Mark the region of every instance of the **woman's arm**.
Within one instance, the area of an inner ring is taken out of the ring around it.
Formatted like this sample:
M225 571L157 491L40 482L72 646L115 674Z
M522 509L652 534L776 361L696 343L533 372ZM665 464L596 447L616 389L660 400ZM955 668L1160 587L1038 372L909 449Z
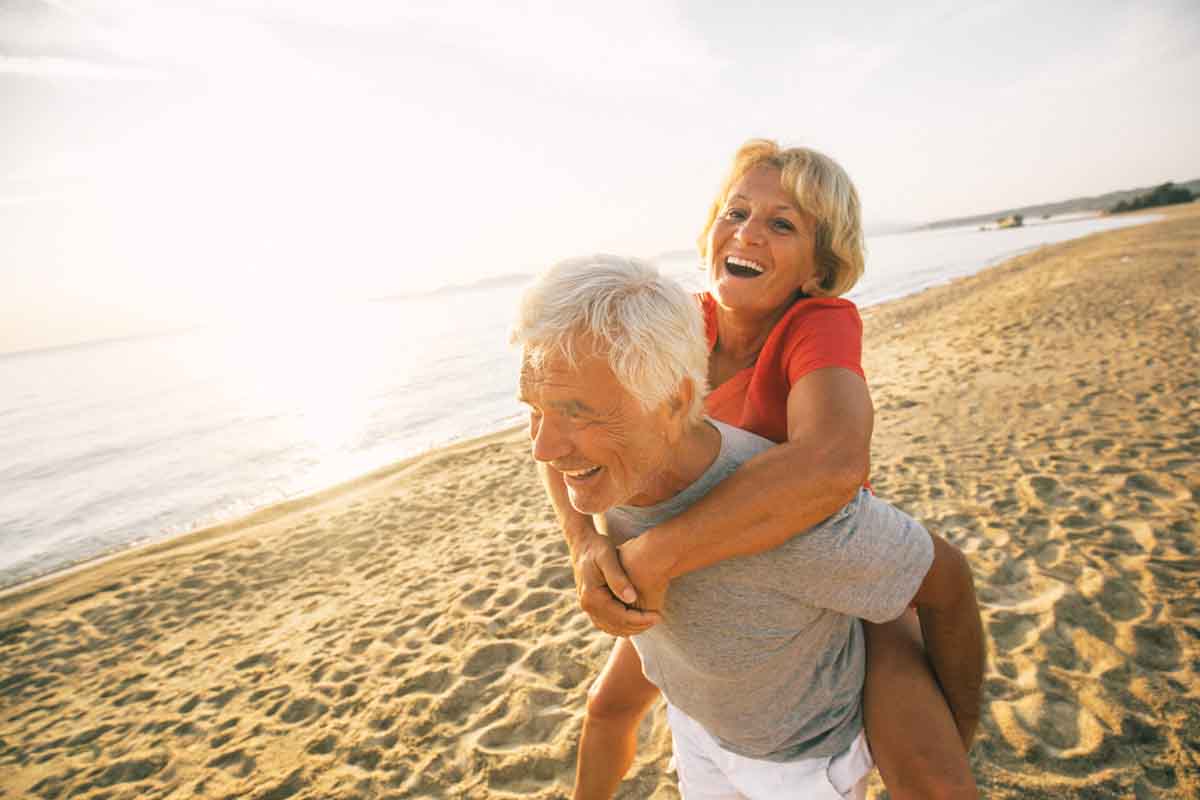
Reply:
M803 376L792 385L787 401L789 440L752 458L681 515L620 546L621 565L650 609L671 579L732 557L768 551L816 525L848 503L864 483L869 469L869 450L873 424L873 409L866 382L852 370L826 367Z
M568 546L580 605L598 628L615 636L626 636L641 633L661 620L657 613L626 607L638 598L621 565L614 542L598 531L592 517L581 513L571 506L562 474L539 462L538 469Z

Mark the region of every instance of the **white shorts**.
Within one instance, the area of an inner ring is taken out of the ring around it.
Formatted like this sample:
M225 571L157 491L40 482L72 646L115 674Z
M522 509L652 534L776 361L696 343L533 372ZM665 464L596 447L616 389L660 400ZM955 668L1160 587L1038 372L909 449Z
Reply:
M867 778L874 765L864 732L860 733L847 749L836 756L806 759L788 762L774 762L743 757L724 750L702 726L674 706L667 704L667 716L672 735L674 751L673 761L678 775L679 789L684 800L841 800L845 798L865 800Z

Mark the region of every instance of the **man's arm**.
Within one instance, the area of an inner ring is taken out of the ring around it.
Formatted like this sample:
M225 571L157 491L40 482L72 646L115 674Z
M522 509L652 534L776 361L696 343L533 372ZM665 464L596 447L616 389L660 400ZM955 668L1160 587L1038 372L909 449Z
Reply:
M933 562L912 601L916 605L927 653L948 704L965 747L969 748L980 717L985 651L983 630L969 563L959 549L938 536L930 534L934 547Z
M662 619L659 614L625 606L636 599L636 594L621 565L614 542L598 531L591 516L581 513L571 506L562 474L539 462L538 469L568 546L580 606L599 629L616 636L627 636L645 631Z

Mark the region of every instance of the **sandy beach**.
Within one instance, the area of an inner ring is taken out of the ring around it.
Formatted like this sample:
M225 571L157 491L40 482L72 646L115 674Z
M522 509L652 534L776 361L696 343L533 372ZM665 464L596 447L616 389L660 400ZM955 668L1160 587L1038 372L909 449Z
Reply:
M612 645L577 609L566 551L534 473L523 431L509 431L427 454L326 492L5 593L0 604L0 798L566 798L587 687ZM971 761L984 798L1194 798L1200 790L1200 203L1161 211L1157 222L1042 248L966 279L866 311L865 363L877 411L871 479L876 491L961 547L970 558L990 640L985 709ZM677 798L662 708L644 724L639 755L620 798Z

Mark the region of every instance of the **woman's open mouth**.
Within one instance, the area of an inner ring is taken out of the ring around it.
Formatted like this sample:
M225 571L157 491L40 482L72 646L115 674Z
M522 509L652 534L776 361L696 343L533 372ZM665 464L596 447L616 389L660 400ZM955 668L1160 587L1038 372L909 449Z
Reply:
M740 278L756 278L764 272L764 268L755 262L750 260L734 256L726 257L724 264L725 269L730 275Z

